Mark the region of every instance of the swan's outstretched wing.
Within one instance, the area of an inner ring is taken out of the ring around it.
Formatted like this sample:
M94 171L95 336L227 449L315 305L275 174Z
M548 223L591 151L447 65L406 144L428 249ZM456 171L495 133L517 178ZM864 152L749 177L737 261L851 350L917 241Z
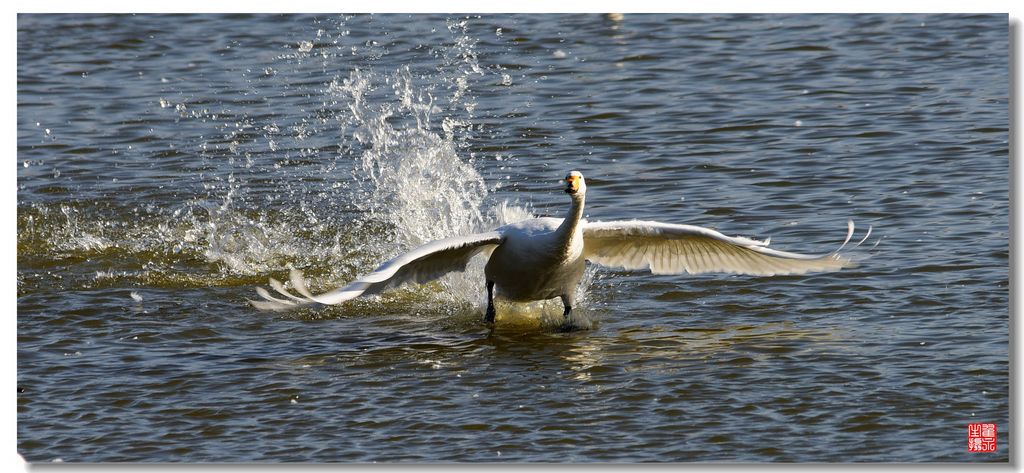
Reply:
M584 257L592 263L631 270L649 269L655 274L667 274L717 272L770 276L835 270L854 265L849 257L839 254L839 249L826 255L805 255L775 250L767 248L768 242L739 237L728 237L716 231L698 226L670 224L651 221L616 221L612 222L588 222L583 224ZM844 247L852 235L854 227L851 220Z
M270 278L270 285L287 299L271 296L269 292L262 288L257 288L257 293L265 300L249 302L258 309L271 310L285 310L315 302L323 304L337 304L354 298L358 296L378 293L386 289L399 286L407 282L424 283L438 278L450 272L464 271L471 258L479 252L493 250L502 240L502 235L497 231L437 240L423 245L407 253L398 256L380 266L371 273L335 290L315 296L310 293L300 272L292 269L290 277L295 288L303 297L296 296L286 291L280 282Z

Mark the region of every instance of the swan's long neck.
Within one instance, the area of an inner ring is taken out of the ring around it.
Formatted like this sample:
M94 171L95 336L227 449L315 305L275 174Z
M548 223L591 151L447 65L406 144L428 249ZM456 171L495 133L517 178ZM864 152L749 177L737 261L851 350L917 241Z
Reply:
M557 230L559 237L561 254L567 255L571 252L576 241L574 241L578 236L582 216L585 202L585 196L581 194L572 197L572 206L567 216L560 225Z

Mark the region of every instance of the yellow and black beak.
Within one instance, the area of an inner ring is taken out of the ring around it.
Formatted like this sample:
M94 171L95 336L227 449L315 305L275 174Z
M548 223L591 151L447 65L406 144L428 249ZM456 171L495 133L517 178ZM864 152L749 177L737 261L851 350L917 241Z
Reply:
M569 194L574 194L578 192L580 185L580 176L574 175L570 175L565 178L565 181L567 184L565 192Z

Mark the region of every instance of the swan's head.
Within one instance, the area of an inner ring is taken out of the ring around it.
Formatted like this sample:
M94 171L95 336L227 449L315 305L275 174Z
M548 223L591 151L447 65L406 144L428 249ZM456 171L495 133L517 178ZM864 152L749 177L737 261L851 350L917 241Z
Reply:
M582 174L577 171L571 171L565 178L564 180L566 184L565 192L573 196L582 195L585 193L586 189L585 181Z

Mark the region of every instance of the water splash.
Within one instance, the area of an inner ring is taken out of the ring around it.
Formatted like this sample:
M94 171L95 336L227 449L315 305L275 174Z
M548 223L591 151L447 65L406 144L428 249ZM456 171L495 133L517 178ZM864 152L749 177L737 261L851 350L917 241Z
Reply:
M392 243L404 246L416 245L443 237L478 231L482 224L481 206L488 192L482 176L471 166L460 159L453 139L438 134L431 129L432 117L438 110L431 95L414 90L409 68L403 68L386 78L395 90L394 102L372 103L366 98L374 76L368 72L355 70L342 83L332 82L330 92L349 101L350 124L355 125L353 136L363 149L351 178L358 186L354 200L358 209L366 214L366 218L382 221L394 229L396 238ZM397 127L391 123L396 120L409 126Z
M355 200L365 222L373 222L388 229L388 237L370 250L380 255L382 261L428 241L489 230L503 224L532 217L527 209L503 202L489 211L485 210L488 188L481 174L459 156L459 131L466 119L444 115L431 93L415 86L409 68L402 68L382 78L366 71L356 70L341 82L333 82L329 91L347 102L352 113L348 125L354 128L353 136L363 150L352 172L352 181L356 183ZM447 276L440 281L443 289L438 296L451 302L483 303L483 261L478 257L464 273ZM390 84L394 92L392 101L371 102L367 97L375 79ZM461 86L454 89L447 103L452 104L467 98L469 93L464 81L454 81ZM443 115L440 131L435 125L437 115Z
M403 67L384 77L362 70L352 71L347 79L333 81L328 91L347 104L351 114L346 125L353 129L353 136L363 150L352 173L352 181L358 183L355 200L366 222L373 221L389 230L389 239L377 243L371 252L380 254L382 261L421 244L437 239L485 231L535 216L528 207L504 201L487 208L488 187L479 172L459 156L459 140L464 137L455 130L470 130L472 126L472 106L462 107L468 116L454 118L436 105L437 99L430 91L416 86L408 67ZM484 258L475 258L464 273L449 274L441 280L442 291L432 293L434 297L449 303L470 304L481 310L484 304ZM560 301L544 301L532 304L506 304L507 319L548 327L562 325ZM471 64L456 70L457 78L448 81L456 85L448 99L449 104L471 102L472 96L465 79L467 75L481 73L473 54L463 53L460 57ZM375 88L375 81L389 83L394 93L390 100L373 101L368 99ZM577 304L585 306L589 298L588 288L594 276L594 270L588 270L581 285ZM593 325L588 314L578 311L573 319L577 326L587 328ZM456 48L469 48L470 41L456 41ZM441 131L433 126L441 115ZM453 128L452 123L466 126Z
M378 263L426 242L442 238L490 230L503 224L532 217L528 209L504 201L487 209L488 186L477 169L460 155L471 142L476 104L472 89L473 79L488 74L477 59L467 21L448 20L446 25L454 40L437 52L439 63L432 74L415 74L407 67L381 72L369 68L351 70L346 77L336 77L328 86L327 93L333 101L344 105L346 112L340 122L344 140L349 139L355 165L351 169L351 200L360 214L353 226L384 229L383 235L362 246L362 253L376 256ZM483 305L483 259L478 257L464 273L446 276L440 283L443 289L434 296L449 302ZM363 266L362 273L374 266Z
M167 89L157 103L194 141L178 146L197 155L196 193L173 207L133 211L140 217L128 222L105 220L94 214L81 218L75 210L26 215L26 227L42 217L57 225L48 247L32 236L19 237L19 254L37 255L55 246L66 253L97 254L95 277L83 286L143 285L178 286L236 285L249 287L292 267L304 270L315 289L329 290L373 269L378 264L427 241L486 230L533 216L528 206L495 199L486 180L476 166L481 160L473 151L479 129L474 84L501 82L504 69L480 65L470 19L446 20L447 40L433 40L429 49L405 52L431 55L434 68L380 68L378 60L389 53L387 44L370 39L354 44L343 17L331 28L318 28L315 38L300 38L270 64L255 65L245 79L253 103L228 110L211 102L192 101ZM436 285L408 288L380 300L385 304L426 300L435 307L484 305L483 258L477 258L464 273L447 276ZM283 90L288 94L284 107L275 107ZM579 295L586 301L586 282Z

